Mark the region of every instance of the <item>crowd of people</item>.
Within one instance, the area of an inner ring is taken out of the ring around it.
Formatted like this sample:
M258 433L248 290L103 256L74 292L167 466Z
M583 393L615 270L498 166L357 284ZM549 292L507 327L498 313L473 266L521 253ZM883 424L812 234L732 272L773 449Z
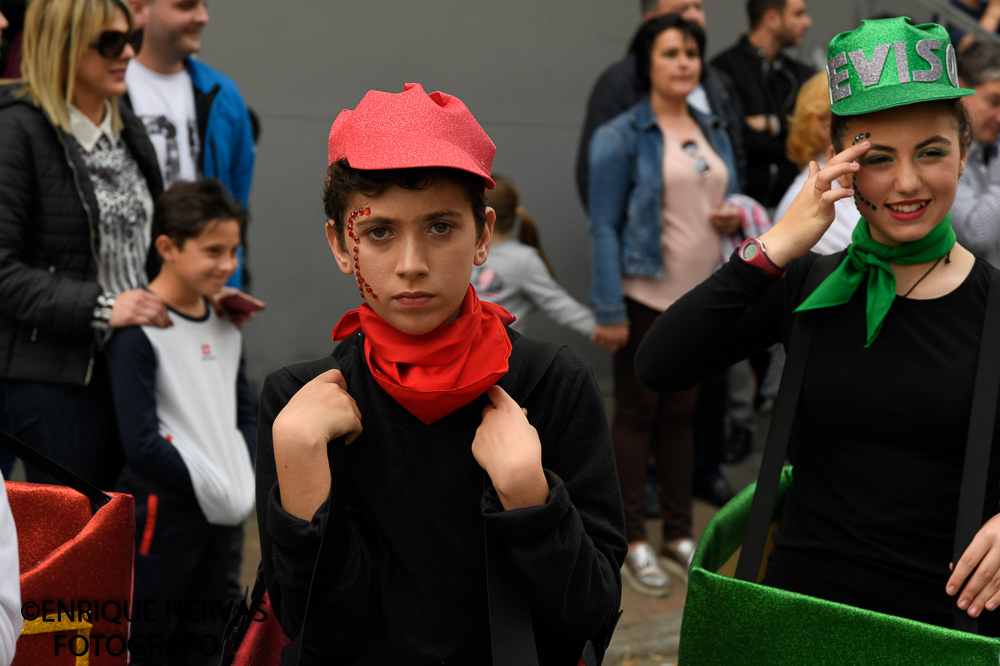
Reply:
M331 356L271 373L257 402L247 382L240 329L265 305L248 294L247 212L254 162L255 121L232 80L194 57L209 17L204 0L31 0L16 44L20 75L0 90L0 426L90 482L135 497L134 599L139 603L223 603L237 596L244 523L256 507L264 578L274 614L300 663L325 663L333 652L351 663L491 663L511 639L497 626L527 620L539 664L600 663L619 619L623 580L643 594L662 598L688 573L698 545L691 521L695 495L721 505L734 495L719 467L747 455L758 406L782 367L796 317L817 318L791 449L795 478L763 584L946 627L956 606L978 621L980 633L999 637L1000 551L1000 457L991 464L982 528L957 563L950 552L986 298L1000 255L1000 45L982 38L888 16L833 37L822 71L787 54L813 25L804 0L747 0L748 32L708 63L703 0L641 0L642 18L624 58L599 75L589 96L576 164L577 187L589 219L591 303L582 305L561 287L513 178L492 172L495 144L458 97L407 83L402 92L371 91L332 123L322 200L332 260L358 290L361 306L340 318ZM536 309L614 355L613 418L586 361L570 348L541 344L523 334ZM131 633L170 646L190 635L222 635L223 616L135 622ZM497 617L492 582L499 561L510 566L524 618ZM134 664L217 663L217 653L134 654ZM989 32L999 29L1000 3L956 1ZM0 612L0 663L10 663L21 618ZM803 290L818 255L837 255L837 266L811 294ZM662 517L662 540L646 533L649 515ZM0 610L16 609L9 587L0 586ZM26 465L29 482L55 481ZM14 530L0 501L0 529ZM9 478L13 459L2 457L0 471Z

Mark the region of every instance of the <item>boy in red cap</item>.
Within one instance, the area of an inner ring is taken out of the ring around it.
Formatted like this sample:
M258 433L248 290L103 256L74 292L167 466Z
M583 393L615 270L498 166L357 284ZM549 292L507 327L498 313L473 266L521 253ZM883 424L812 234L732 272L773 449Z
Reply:
M603 401L588 364L572 350L561 348L547 367L527 358L506 310L479 300L469 281L472 268L486 261L495 217L485 203L495 146L461 101L455 97L408 83L402 93L369 92L355 109L341 112L330 132L328 178L324 193L327 239L340 269L355 280L364 303L344 316L334 329L336 368L302 379L300 370L288 367L269 376L262 393L257 473L262 559L270 600L287 635L298 637L308 595L321 595L301 640L301 663L406 664L491 664L491 628L516 618L491 618L494 599L487 600L487 558L508 557L524 586L540 664L600 663L619 614L621 587L620 568L626 551L622 510ZM332 484L327 444L342 437L347 443L341 489ZM520 406L497 382L513 393L521 389L515 376L538 375L537 384ZM321 538L330 541L331 557L315 563ZM321 590L311 581L315 564L329 580Z

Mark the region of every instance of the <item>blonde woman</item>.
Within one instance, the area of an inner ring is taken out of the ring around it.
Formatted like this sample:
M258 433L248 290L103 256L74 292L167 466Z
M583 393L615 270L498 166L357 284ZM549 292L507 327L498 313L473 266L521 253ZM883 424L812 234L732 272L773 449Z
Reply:
M0 426L91 481L109 488L117 473L111 400L101 349L110 328L132 325L170 325L164 303L145 289L152 203L162 188L155 155L140 122L120 110L117 98L125 92L124 69L141 44L129 6L120 0L32 0L23 25L22 78L0 87L0 278ZM29 480L48 481L43 475L28 469Z
M823 71L812 76L802 87L797 95L794 113L789 119L789 134L786 142L787 158L801 168L800 172L780 201L774 216L775 220L782 218L809 177L809 161L816 161L823 169L833 153L829 132L831 118L827 74ZM841 251L850 244L852 233L861 215L852 198L843 198L835 203L835 218L827 231L812 249L817 254L830 254ZM838 188L839 182L832 185Z

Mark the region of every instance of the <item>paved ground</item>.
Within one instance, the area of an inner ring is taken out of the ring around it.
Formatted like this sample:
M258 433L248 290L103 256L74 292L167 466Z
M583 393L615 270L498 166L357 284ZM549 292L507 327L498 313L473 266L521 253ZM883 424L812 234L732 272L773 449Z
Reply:
M626 583L623 588L622 608L624 612L604 662L606 666L665 666L677 663L677 653L686 588L675 576L671 595L660 600L638 593ZM760 461L760 453L756 450L740 465L724 466L723 470L735 490L741 489L755 480ZM693 519L694 537L699 538L705 526L715 513L715 507L696 499L694 503ZM660 545L659 520L649 520L646 527L652 544L658 552Z

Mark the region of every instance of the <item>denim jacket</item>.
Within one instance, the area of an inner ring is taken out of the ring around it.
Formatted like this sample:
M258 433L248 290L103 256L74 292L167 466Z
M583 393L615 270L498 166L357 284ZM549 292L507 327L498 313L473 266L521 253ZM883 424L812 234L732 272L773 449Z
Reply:
M663 137L647 96L634 106L601 126L594 135L589 146L590 172L589 202L592 282L590 295L600 324L624 323L627 319L622 286L622 276L662 277L664 273L661 242L662 228L662 206L664 194L663 163ZM706 138L726 165L730 174L727 195L738 192L734 154L723 122L714 116L702 113L689 106L689 110Z

